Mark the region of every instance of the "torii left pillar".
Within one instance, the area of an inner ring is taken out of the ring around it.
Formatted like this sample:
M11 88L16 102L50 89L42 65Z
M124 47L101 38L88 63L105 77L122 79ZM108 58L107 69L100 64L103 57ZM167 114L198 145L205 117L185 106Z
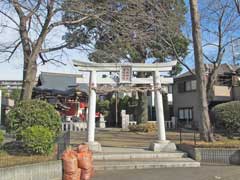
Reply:
M98 151L96 152L103 150L101 149L101 145L99 142L95 141L95 130L96 124L95 126L96 108L96 90L97 84L96 79L96 71L92 70L93 71L90 71L89 89L89 93L88 108L88 118L87 135L87 142L86 142L89 146L90 150L94 151Z

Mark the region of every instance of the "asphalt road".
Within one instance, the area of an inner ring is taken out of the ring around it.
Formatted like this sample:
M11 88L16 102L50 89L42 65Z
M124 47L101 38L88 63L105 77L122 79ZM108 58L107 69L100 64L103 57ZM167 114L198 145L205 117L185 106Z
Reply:
M174 168L158 169L154 169L132 170L127 170L107 171L98 171L95 176L92 180L240 180L240 166L236 166L210 165L212 166L204 165L202 167L198 168Z

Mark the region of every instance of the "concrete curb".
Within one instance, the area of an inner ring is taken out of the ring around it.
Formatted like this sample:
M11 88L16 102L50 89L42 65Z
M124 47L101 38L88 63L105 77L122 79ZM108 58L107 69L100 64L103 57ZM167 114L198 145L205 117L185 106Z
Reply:
M130 161L128 162L110 162L112 163L106 162L102 164L96 165L95 164L95 169L96 171L111 170L119 170L136 169L143 169L162 168L167 168L186 167L200 167L200 163L195 161L183 162L174 161L170 162L134 162Z
M130 153L124 154L123 152L122 154L118 153L115 153L111 154L94 154L93 158L95 159L93 160L118 160L135 159L146 159L153 158L151 159L158 158L182 158L187 157L187 154L185 153Z

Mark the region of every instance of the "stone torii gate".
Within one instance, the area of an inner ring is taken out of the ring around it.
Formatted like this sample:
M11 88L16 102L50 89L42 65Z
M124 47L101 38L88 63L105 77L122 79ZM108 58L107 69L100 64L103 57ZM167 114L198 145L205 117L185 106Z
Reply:
M167 72L171 71L173 66L178 62L174 61L162 63L149 64L137 63L126 64L118 63L98 63L75 61L73 61L75 67L79 68L79 71L90 72L89 86L88 117L88 123L87 142L90 148L94 151L101 151L101 146L99 142L95 141L95 122L96 104L97 72L120 72L120 83L132 83L132 72L153 72L153 81L154 87L156 115L158 132L158 139L150 144L150 150L157 151L175 151L176 149L175 144L167 140L166 139L165 127L163 106L162 93L160 90L161 88L161 81L160 72ZM144 78L141 78L142 82L141 84L149 84L149 80L144 81Z

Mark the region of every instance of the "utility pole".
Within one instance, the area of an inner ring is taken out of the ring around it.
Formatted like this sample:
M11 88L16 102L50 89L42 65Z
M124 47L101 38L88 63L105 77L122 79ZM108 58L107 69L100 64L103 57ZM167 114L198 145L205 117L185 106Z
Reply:
M233 65L237 65L237 61L239 60L240 52L240 40L239 39L235 39L235 41L231 36L231 44L232 48L233 60Z
M116 119L115 124L116 122L116 127L118 127L118 93L116 90L115 95L115 106L116 118L115 116Z

